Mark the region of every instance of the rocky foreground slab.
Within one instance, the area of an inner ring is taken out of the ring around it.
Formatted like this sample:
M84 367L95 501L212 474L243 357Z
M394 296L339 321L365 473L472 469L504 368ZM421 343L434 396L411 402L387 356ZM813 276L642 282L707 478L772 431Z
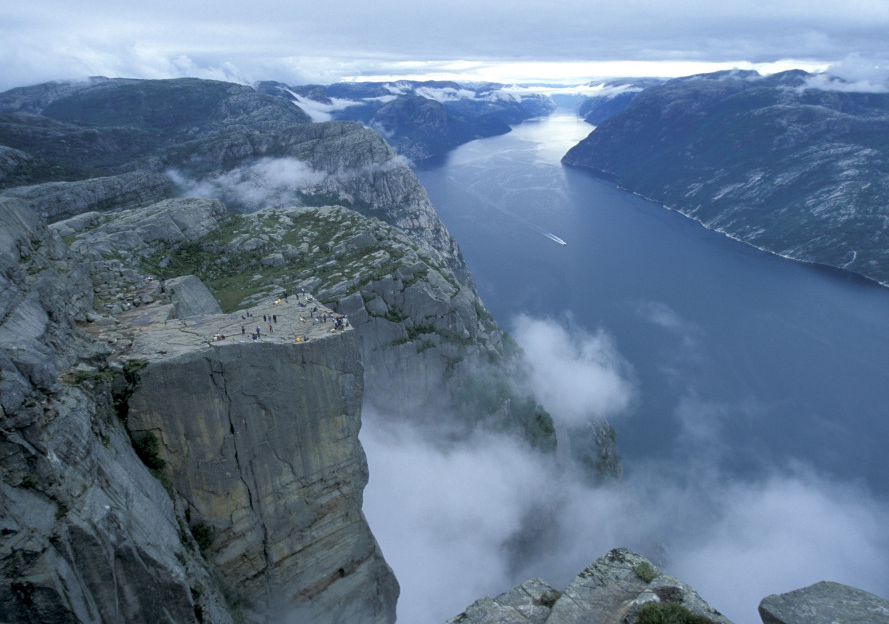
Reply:
M775 594L767 597L759 604L759 612L764 624L889 624L889 601L865 591L834 582L823 581L801 589L782 594Z

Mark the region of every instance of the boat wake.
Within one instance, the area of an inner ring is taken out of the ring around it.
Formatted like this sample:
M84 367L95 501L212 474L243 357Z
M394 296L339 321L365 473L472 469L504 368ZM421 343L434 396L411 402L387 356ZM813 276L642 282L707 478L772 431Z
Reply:
M567 245L566 241L565 241L559 237L553 234L545 231L541 232L548 238L560 244L561 245Z
M475 197L481 202L494 208L500 212L523 224L529 228L541 234L547 238L563 246L567 245L567 242L558 236L548 231L522 216L513 212L497 203L483 193L472 188L468 188L464 186L464 190Z

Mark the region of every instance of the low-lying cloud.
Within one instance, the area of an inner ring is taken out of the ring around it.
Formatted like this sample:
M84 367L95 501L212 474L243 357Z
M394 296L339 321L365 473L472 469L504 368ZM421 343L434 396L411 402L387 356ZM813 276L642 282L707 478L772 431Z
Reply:
M603 330L592 333L567 319L561 322L555 319L536 319L522 314L513 321L513 334L519 337L530 367L532 390L539 401L558 419L567 424L581 424L593 418L611 418L622 415L630 405L634 393L631 367L618 352L611 336Z
M825 72L816 74L807 80L806 84L808 88L831 91L873 93L889 93L889 63L885 60L880 60L865 58L857 54L853 54L846 57L843 61L829 66Z
M466 440L445 442L434 431L391 420L367 408L361 435L372 475L365 496L365 514L402 586L398 621L410 624L438 624L457 614L479 597L496 595L529 578L540 577L562 590L587 564L614 547L626 546L647 556L666 571L693 585L705 599L737 624L761 624L756 609L760 599L826 579L845 583L889 597L889 534L884 530L889 504L858 484L840 481L797 462L765 467L758 474L741 476L719 469L717 453L632 466L623 481L594 487L558 456L541 455L516 438L477 432ZM535 320L525 317L516 322L528 358L551 372L536 383L558 383L563 393L578 394L620 416L618 405L628 406L636 389L628 379L628 368L607 333L582 331L566 320ZM683 406L687 436L715 413L716 421L727 417L726 408L690 400ZM721 440L718 426L688 443L689 452ZM578 400L561 397L561 403L585 413ZM576 373L575 383L560 384ZM548 339L552 344L542 347L536 342ZM582 379L606 380L599 385Z
M325 102L321 102L288 90L288 93L294 98L295 104L309 116L313 122L324 122L332 120L335 112L340 112L352 106L360 105L363 102L337 98L331 98L329 103Z
M299 205L301 193L325 180L327 174L313 170L307 163L294 158L264 158L252 164L235 168L218 176L194 180L175 170L166 172L180 188L183 195L197 197L219 199L247 211L254 211L270 206Z

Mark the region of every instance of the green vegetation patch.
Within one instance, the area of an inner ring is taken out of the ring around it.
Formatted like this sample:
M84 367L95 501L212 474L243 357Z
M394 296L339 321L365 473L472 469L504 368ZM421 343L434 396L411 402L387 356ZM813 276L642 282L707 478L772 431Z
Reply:
M75 385L79 385L86 381L98 381L112 378L115 373L110 370L99 371L91 370L93 371L88 370L84 371L79 371L74 374L72 382Z
M215 531L212 526L200 521L191 524L190 528L191 532L201 552L203 553L207 550L212 547L215 539Z
M647 561L643 561L634 566L634 571L638 578L649 584L658 574L657 569L652 564Z
M714 621L704 616L693 614L686 608L681 605L673 603L649 602L643 605L638 614L637 624L714 624Z
M158 440L152 431L142 431L135 433L132 437L132 441L133 447L137 455L144 464L150 469L155 469L159 470L165 467L165 461L159 457L159 447Z

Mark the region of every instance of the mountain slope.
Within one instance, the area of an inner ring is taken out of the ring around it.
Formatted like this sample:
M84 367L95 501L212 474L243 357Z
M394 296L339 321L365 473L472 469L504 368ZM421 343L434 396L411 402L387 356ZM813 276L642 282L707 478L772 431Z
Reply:
M674 80L641 92L623 112L607 120L562 159L565 164L585 168L612 179L625 188L662 203L700 221L704 225L769 251L796 259L848 269L889 285L889 212L885 200L889 193L889 94L850 93L809 88L810 75L795 71L763 77L753 72L724 72Z

